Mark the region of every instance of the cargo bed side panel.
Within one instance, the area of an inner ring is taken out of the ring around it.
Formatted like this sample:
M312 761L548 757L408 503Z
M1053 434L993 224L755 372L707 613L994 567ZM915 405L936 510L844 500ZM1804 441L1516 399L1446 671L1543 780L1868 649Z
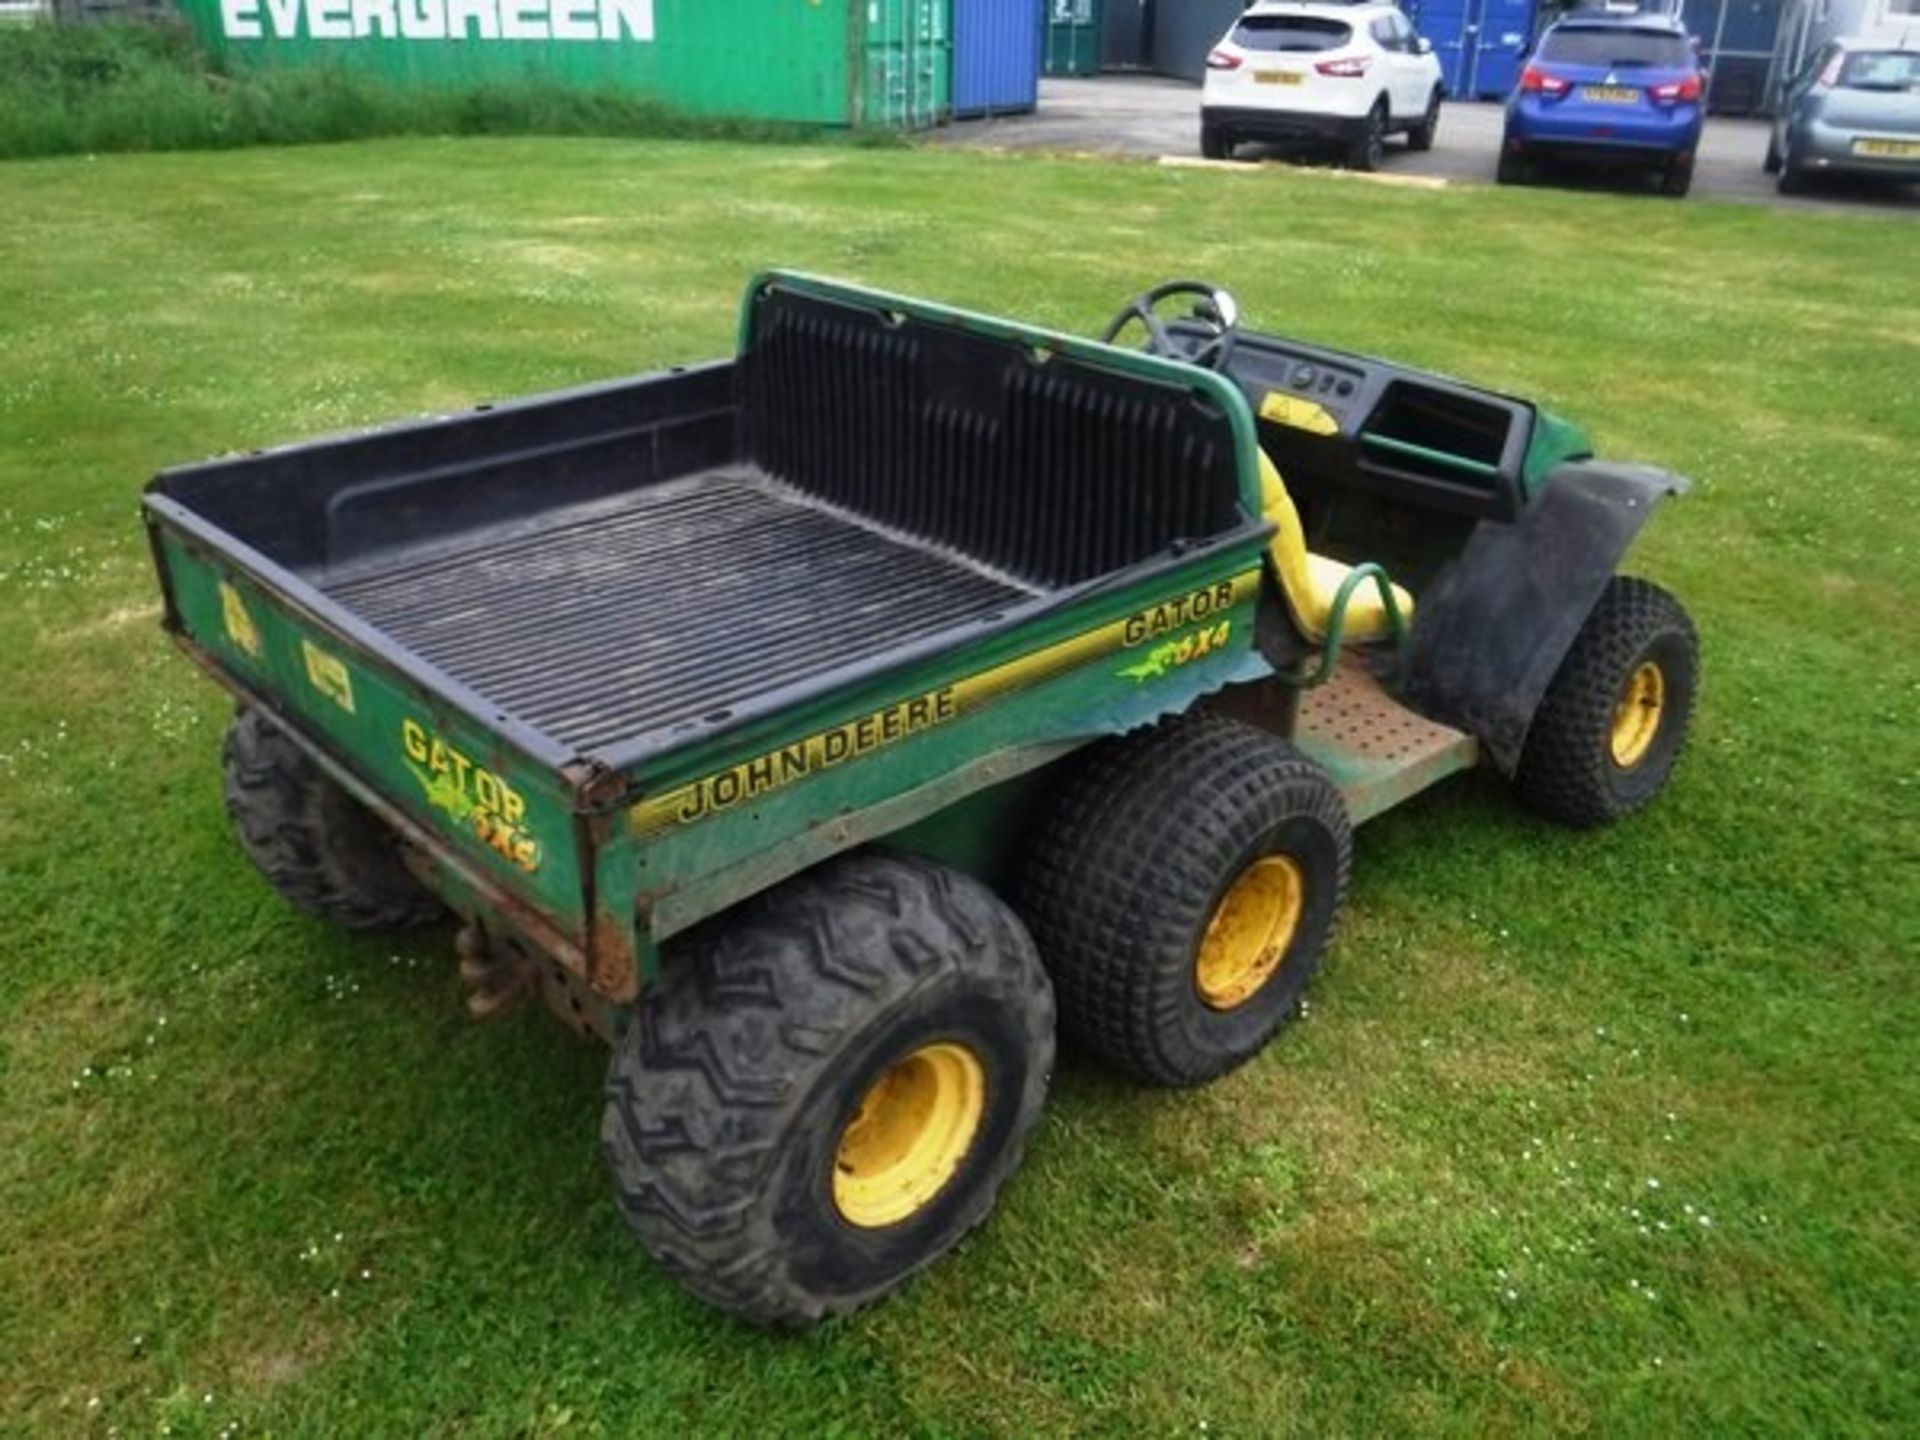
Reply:
M263 702L370 788L446 844L459 861L517 899L533 905L576 941L585 941L584 863L569 795L559 776L312 616L302 614L248 574L161 524L156 528L157 552L167 581L170 617L192 649L240 692Z
M1249 679L1254 610L1261 584L1257 538L1006 637L936 659L807 711L790 711L710 745L668 756L635 777L640 797L599 853L601 901L640 912L642 933L656 942L839 850L891 834L975 792L1050 762L1088 741L1147 725L1236 680Z

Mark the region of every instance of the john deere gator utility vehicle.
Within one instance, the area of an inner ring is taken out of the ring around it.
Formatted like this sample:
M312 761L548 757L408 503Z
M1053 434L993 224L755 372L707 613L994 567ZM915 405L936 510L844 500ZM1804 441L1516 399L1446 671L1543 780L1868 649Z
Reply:
M1683 742L1695 687L1696 636L1672 597L1615 569L1656 503L1684 485L1666 471L1594 461L1580 432L1526 402L1380 361L1241 330L1229 294L1181 281L1133 300L1098 343L815 278L775 272L750 285L734 359L165 472L144 502L171 632L240 702L225 748L226 798L243 850L289 900L353 929L457 917L461 970L482 1013L530 991L613 1048L601 1133L622 1211L655 1259L699 1296L759 1323L801 1326L884 1294L979 1223L1017 1163L1045 1097L1058 1024L1087 1051L1152 1085L1199 1084L1248 1061L1295 1011L1342 907L1355 825L1467 767L1490 765L1545 814L1579 827L1617 819L1659 791Z

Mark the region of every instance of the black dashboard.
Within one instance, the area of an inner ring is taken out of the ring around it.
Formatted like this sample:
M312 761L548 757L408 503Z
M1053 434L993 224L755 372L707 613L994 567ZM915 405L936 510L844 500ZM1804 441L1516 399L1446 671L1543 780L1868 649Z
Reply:
M1252 332L1241 332L1226 368L1256 412L1261 443L1295 492L1362 491L1420 508L1480 519L1513 520L1522 506L1522 475L1537 413L1530 403L1388 362ZM1179 340L1201 338L1203 330L1178 323L1168 329Z

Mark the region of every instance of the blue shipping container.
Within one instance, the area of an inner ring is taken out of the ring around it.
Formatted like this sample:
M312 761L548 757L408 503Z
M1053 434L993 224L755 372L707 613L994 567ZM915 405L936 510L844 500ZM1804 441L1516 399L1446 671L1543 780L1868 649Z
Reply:
M1522 47L1533 38L1536 0L1403 0L1404 6L1417 31L1434 45L1448 95L1457 99L1502 99L1516 86L1522 64Z
M952 101L955 116L1032 110L1037 106L1039 77L1042 66L1043 0L953 0L952 14L953 72Z

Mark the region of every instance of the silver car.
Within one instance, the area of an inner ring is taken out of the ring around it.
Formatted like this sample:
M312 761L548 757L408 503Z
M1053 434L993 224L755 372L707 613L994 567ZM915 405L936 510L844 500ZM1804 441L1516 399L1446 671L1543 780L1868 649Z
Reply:
M1819 175L1842 174L1877 177L1897 182L1920 182L1920 50L1870 40L1840 39L1821 47L1785 88L1769 144L1764 168L1777 176L1781 193L1800 193Z

